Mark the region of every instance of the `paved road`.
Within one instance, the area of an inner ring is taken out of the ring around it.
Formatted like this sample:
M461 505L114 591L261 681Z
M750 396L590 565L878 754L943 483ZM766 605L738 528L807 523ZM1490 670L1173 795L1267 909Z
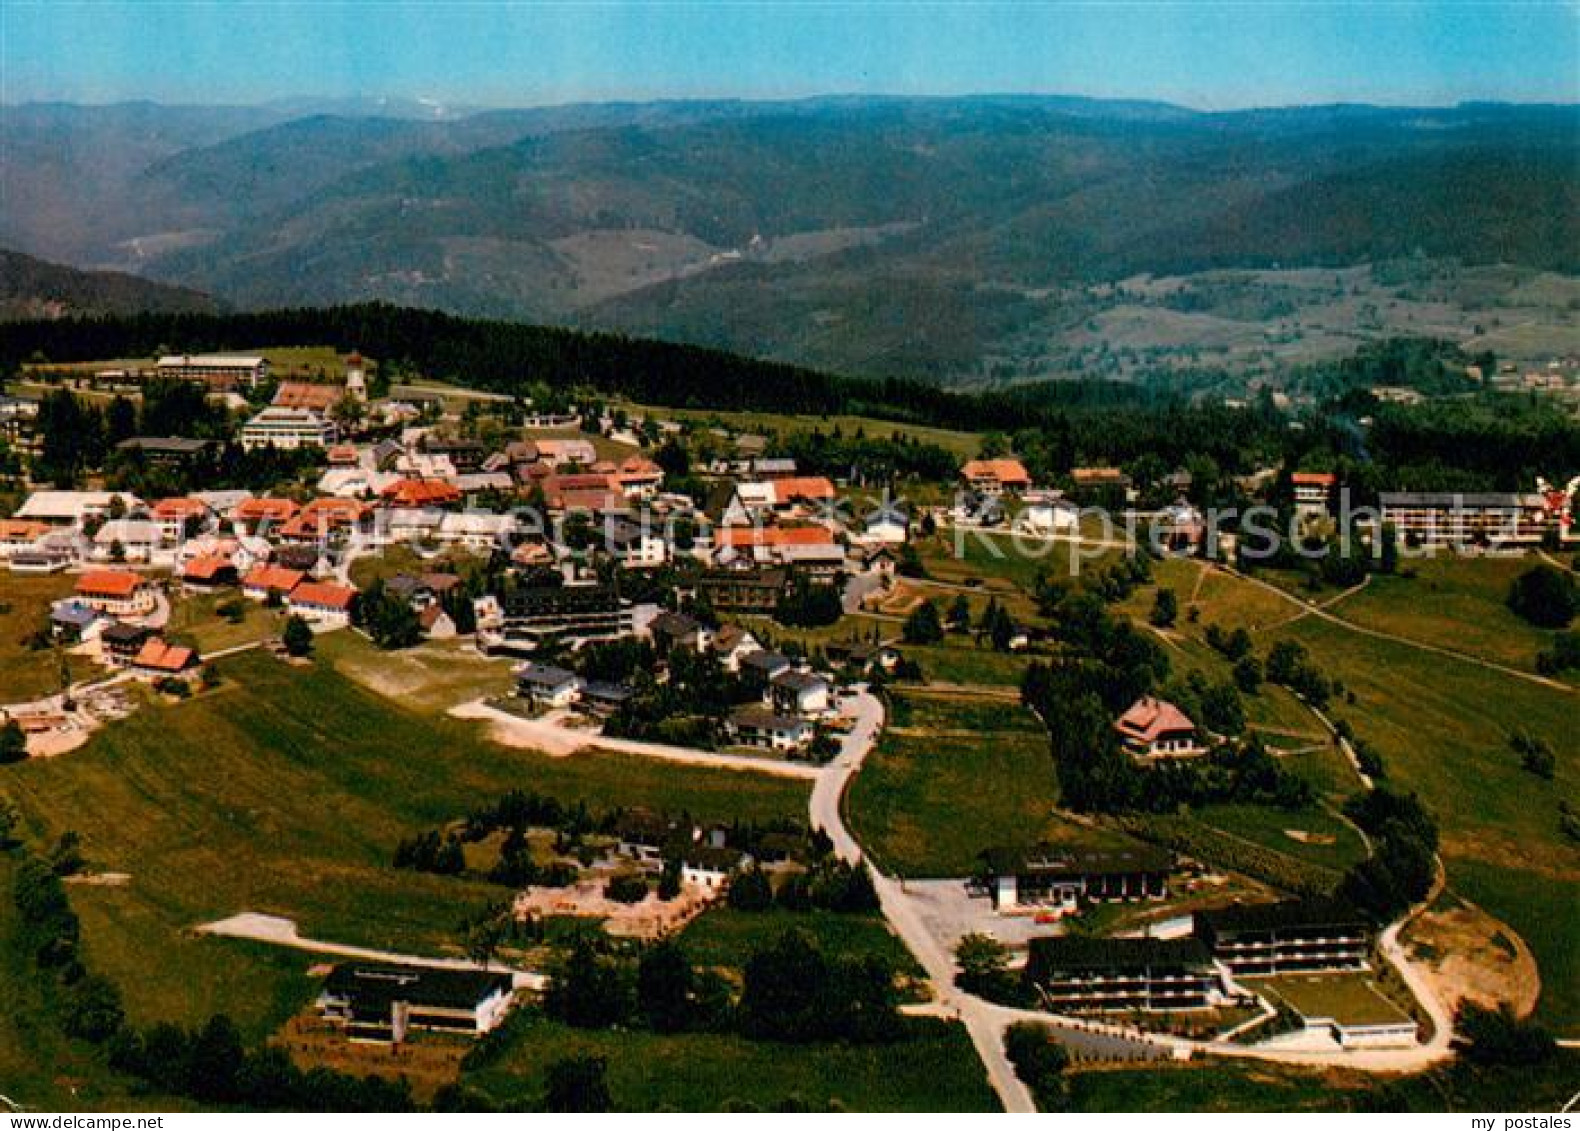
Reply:
M868 864L885 916L920 963L930 980L939 1014L958 1018L965 1026L986 1069L989 1081L1008 1112L1034 1112L1036 1108L1029 1091L1016 1075L1003 1049L1003 1021L994 1012L996 1008L970 995L960 993L953 984L954 960L932 935L896 881ZM852 729L843 739L841 753L823 768L813 789L810 806L810 823L828 833L837 854L851 863L863 859L861 847L844 823L840 805L846 788L874 744L884 719L882 702L864 688L846 701L846 713L855 720Z
M548 978L539 972L511 967L498 962L485 964L468 959L420 956L313 939L300 935L295 920L254 912L243 912L234 916L194 927L197 933L255 941L317 953L394 965L510 973L517 987L543 990Z

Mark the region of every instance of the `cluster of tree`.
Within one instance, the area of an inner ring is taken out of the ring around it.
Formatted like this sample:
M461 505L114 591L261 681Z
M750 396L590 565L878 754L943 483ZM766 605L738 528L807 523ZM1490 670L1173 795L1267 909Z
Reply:
M1005 1052L1015 1069L1017 1075L1032 1092L1040 1111L1056 1111L1064 1105L1067 1083L1065 1075L1070 1059L1066 1048L1054 1040L1048 1027L1034 1022L1021 1021L1010 1024L1004 1035Z
M299 1071L280 1048L247 1052L232 1022L217 1015L196 1031L162 1023L142 1032L128 1025L119 990L111 980L88 969L79 955L80 924L69 904L57 860L52 863L26 853L15 868L12 897L18 938L42 976L48 978L48 991L59 1005L61 1026L67 1035L102 1048L111 1066L172 1094L216 1104L234 1104L261 1110L406 1111L414 1107L406 1086L375 1080L361 1080L327 1070Z
M1279 640L1270 650L1265 666L1265 676L1270 681L1288 688L1318 710L1326 707L1335 692L1335 686L1316 666L1304 646L1295 641Z
M216 1015L199 1028L190 1030L170 1023L158 1023L142 1031L121 1026L105 1046L111 1067L137 1077L170 1095L188 1096L203 1103L259 1110L412 1112L418 1108L405 1081L395 1082L372 1077L360 1078L321 1068L304 1071L293 1064L285 1050L274 1046L248 1052L235 1025L225 1015Z
M642 1025L659 1032L705 1031L738 1032L753 1039L803 1042L840 1040L865 1043L893 1040L901 1031L893 969L881 956L827 957L809 934L792 928L770 944L753 952L745 965L739 998L734 997L729 981L716 971L696 968L679 944L669 939L646 948L635 963L612 952L605 942L586 935L578 939L552 976L542 1006L549 1015L578 1028Z
M19 723L13 719L8 719L4 724L0 724L0 765L19 763L27 759L28 755L26 737Z
M1554 634L1551 648L1540 650L1536 658L1536 669L1543 675L1557 675L1580 667L1580 632L1570 631L1561 631Z
M1209 624L1205 633L1207 643L1231 662L1233 682L1242 693L1256 694L1265 676L1264 666L1253 653L1253 644L1249 633L1243 626L1226 633L1219 625Z
M1553 1035L1535 1021L1521 1021L1507 1004L1496 1010L1466 1002L1461 1006L1456 1019L1456 1030L1465 1039L1465 1054L1472 1062L1483 1065L1533 1066L1551 1059L1559 1050Z
M786 876L776 888L768 872L755 865L737 871L731 878L727 894L728 905L733 909L751 912L767 911L775 907L791 911L824 910L845 913L865 913L877 910L880 902L865 865L848 863L828 852L814 861L806 871Z
M781 598L774 612L774 619L784 625L794 627L820 627L835 624L843 614L841 588L838 584L816 583L798 576Z
M1370 836L1372 854L1348 870L1338 891L1347 901L1379 922L1390 921L1430 893L1437 874L1436 854L1439 838L1435 822L1414 794L1401 794L1384 786L1350 798L1344 805L1344 813Z
M1554 778L1556 767L1556 756L1550 743L1544 738L1523 730L1517 730L1509 735L1509 745L1520 758L1522 768L1539 777L1549 780Z
M902 636L906 643L916 645L925 645L938 643L944 639L945 631L936 603L929 598L916 606L908 615L903 625Z
M1528 622L1540 628L1566 629L1580 611L1580 587L1570 573L1542 562L1522 572L1512 582L1507 598L1508 607Z
M414 646L422 641L423 633L417 614L408 601L390 594L382 580L375 580L360 593L353 607L353 623L365 630L377 646L386 650L395 650Z
M39 444L34 477L63 485L78 483L89 472L103 469L107 488L149 497L184 493L195 488L263 488L294 479L317 462L317 454L309 450L244 449L230 437L231 419L225 408L208 401L202 385L171 379L154 379L145 386L140 406L121 395L102 408L64 388L51 391L42 399L36 426ZM215 441L214 446L179 464L153 464L139 449L117 451L116 444L138 435L203 438Z
M443 875L460 875L466 867L464 850L460 840L453 836L442 836L437 831L427 830L399 840L393 858L394 868Z
M314 643L313 632L306 620L298 614L291 614L287 618L282 630L281 643L288 655L298 658L304 657L311 653Z
M1000 652L1009 651L1018 627L1005 606L1000 605L996 597L991 597L979 617L973 620L968 597L962 593L957 596L950 606L945 618L948 631L957 634L974 633L976 641L979 645L985 644Z
M616 737L657 741L713 749L722 741L725 718L734 707L760 699L761 690L749 677L727 671L715 655L676 647L666 656L668 679L661 683L649 675L637 683L636 694L613 713L604 725L604 733Z
M957 460L953 453L939 445L923 442L896 429L888 438L870 437L860 426L848 437L836 424L827 434L820 429L793 432L771 446L773 453L794 458L805 473L836 477L856 484L877 484L908 477L936 481L952 479L957 470Z

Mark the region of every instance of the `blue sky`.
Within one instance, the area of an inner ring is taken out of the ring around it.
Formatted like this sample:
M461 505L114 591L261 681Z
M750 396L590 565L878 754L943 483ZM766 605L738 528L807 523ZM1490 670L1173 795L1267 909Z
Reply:
M1338 101L1439 104L1469 99L1580 101L1580 3L1326 2L893 3L749 2L714 3L566 2L255 0L225 3L0 0L0 100L63 99L94 102L147 98L168 102L256 102L291 96L431 98L447 104L522 105L618 98L725 96L790 97L821 93L1047 92L1165 99L1207 109Z

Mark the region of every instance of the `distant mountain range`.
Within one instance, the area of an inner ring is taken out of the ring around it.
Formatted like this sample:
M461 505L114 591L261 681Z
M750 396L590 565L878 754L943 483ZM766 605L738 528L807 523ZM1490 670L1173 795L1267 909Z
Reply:
M1426 110L1344 106L1215 114L1157 103L1011 96L937 99L823 98L791 103L699 102L608 104L468 113L415 105L299 115L302 106L206 107L23 105L0 109L0 243L79 266L120 269L196 288L243 307L382 299L461 312L622 329L863 372L960 376L1048 330L1060 289L1135 275L1226 267L1333 266L1418 255L1573 272L1580 264L1580 108L1488 105Z
M210 296L189 289L159 283L123 273L83 271L42 261L16 252L0 249L0 320L55 318L76 315L119 315L152 312L165 313L212 312L221 308Z

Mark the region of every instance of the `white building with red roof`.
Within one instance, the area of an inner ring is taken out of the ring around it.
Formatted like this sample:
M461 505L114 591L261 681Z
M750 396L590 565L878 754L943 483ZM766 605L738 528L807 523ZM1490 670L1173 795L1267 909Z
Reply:
M1138 760L1156 760L1194 757L1206 753L1206 748L1199 738L1198 728L1186 714L1171 702L1150 696L1142 696L1114 724L1125 748Z

